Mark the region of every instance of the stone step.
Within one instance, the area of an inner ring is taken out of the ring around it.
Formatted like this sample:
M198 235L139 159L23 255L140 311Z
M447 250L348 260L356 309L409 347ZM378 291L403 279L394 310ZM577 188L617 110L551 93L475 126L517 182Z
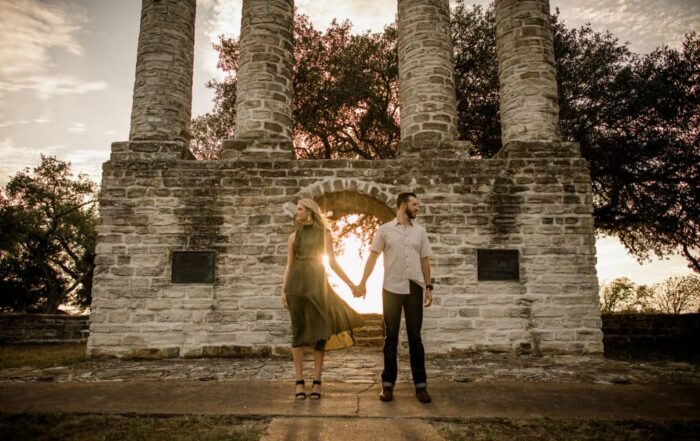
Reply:
M378 337L364 337L356 338L355 341L357 346L361 346L365 347L370 346L383 346L384 342L384 336Z
M354 330L354 335L357 337L383 337L385 334L383 328L377 327L370 327L372 328L364 327L366 328L361 328Z

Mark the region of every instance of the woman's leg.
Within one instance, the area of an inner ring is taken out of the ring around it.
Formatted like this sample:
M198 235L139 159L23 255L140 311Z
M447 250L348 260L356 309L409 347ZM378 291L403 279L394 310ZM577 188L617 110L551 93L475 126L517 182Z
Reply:
M314 380L321 380L325 351L323 350L318 350L314 349ZM320 393L320 385L314 383L312 390L314 392Z
M295 380L303 380L303 369L304 347L293 347L292 349L293 361L295 373ZM304 392L304 385L296 385L296 392Z

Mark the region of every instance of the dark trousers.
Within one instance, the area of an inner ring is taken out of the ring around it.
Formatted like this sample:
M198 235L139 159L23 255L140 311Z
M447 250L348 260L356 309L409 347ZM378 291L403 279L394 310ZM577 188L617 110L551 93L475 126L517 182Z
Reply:
M383 385L393 387L397 378L397 349L402 309L404 312L409 345L410 360L413 382L416 387L426 387L426 377L424 349L420 333L423 319L423 287L410 280L410 294L397 294L384 290L382 294L383 300L383 315L386 335L383 348L384 358L384 369L381 376Z

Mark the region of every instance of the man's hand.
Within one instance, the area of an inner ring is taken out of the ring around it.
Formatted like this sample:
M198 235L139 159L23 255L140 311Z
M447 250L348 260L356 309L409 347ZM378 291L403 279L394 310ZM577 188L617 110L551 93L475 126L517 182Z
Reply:
M351 284L350 287L352 291L353 297L360 297L362 294L360 290L360 287L353 284Z
M432 297L432 290L426 287L425 292L424 298L424 302L423 306L425 307L429 307L432 303L433 298Z
M285 309L289 309L288 303L287 302L286 295L283 293L281 296L281 300L283 305Z
M366 282L362 282L358 287L358 291L359 291L358 297L360 297L360 296L364 299L366 295Z

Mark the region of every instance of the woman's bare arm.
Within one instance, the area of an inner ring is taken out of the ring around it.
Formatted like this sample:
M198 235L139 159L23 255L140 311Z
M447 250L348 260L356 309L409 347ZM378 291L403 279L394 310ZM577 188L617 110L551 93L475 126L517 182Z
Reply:
M330 266L347 285L354 287L354 285L350 279L346 274L342 268L338 263L335 257L333 245L332 238L330 231L326 231L325 235L325 253L328 257L329 263Z

